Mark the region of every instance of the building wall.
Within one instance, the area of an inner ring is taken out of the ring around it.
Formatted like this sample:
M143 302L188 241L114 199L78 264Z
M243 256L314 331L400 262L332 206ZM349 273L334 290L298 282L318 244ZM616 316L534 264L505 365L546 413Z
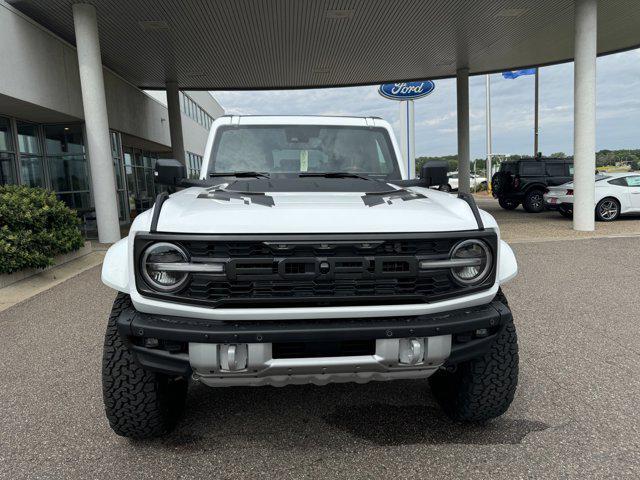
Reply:
M50 189L79 213L87 236L95 229L95 214L90 188L89 156L85 153L83 133L84 117L76 49L4 2L0 0L0 138L0 183L18 183ZM117 183L116 193L121 223L125 224L153 204L157 188L153 179L153 167L157 157L170 155L170 136L166 97L146 93L105 67L103 71L113 157ZM208 134L207 123L225 112L208 92L192 92L191 98L199 103L197 112L206 111L208 116L197 116L201 121L195 121L182 109L183 132L190 168L201 162ZM30 136L24 133L24 129L30 129Z
M83 120L82 102L76 48L62 40L0 0L0 43L2 50L0 57L0 72L11 72L10 76L3 73L0 79L0 96L6 97L4 102L0 97L0 113L16 114L13 107L17 101L25 104L20 113L31 117L24 120L55 122L55 121ZM110 128L165 146L171 146L166 106L109 70L104 68L105 90ZM185 134L191 140L190 148L197 148L201 135L192 133L190 124L184 120ZM221 110L216 101L211 98L216 107ZM204 150L204 141L199 149Z

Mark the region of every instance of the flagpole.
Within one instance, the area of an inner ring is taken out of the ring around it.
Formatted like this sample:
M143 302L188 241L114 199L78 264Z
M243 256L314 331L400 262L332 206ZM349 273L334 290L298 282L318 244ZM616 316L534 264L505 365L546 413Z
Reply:
M485 167L487 180L488 192L491 195L492 161L492 143L491 120L491 87L490 76L488 73L486 76L486 145L487 157Z
M535 99L534 128L534 158L537 158L539 151L539 69L537 66L535 69Z

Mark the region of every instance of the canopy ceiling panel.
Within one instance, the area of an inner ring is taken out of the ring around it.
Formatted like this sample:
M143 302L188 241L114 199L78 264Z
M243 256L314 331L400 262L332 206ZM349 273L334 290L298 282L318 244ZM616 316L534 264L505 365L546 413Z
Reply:
M162 0L87 0L97 8L103 63L140 88L164 88L166 80L177 80L183 89L245 89L315 87L383 83L387 81L430 79L454 76L458 67L468 67L473 74L567 61L573 58L573 0ZM640 0L599 0L598 51L603 54L640 46ZM71 0L8 0L11 5L69 42L75 42Z

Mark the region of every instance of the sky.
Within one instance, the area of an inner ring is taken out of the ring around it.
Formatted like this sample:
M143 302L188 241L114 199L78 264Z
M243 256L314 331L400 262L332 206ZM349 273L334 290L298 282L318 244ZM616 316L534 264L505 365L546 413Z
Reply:
M390 122L399 135L399 102L383 98L377 91L378 86L321 89L270 91L217 91L212 93L229 114L303 114L377 116ZM597 61L597 149L617 149L640 148L640 49L601 57ZM509 80L495 73L491 78L492 138L493 154L533 154L534 99L534 76L525 76ZM540 68L540 123L539 127L540 149L545 155L557 152L573 153L573 62ZM437 156L455 154L457 149L456 130L456 102L455 79L435 80L436 88L430 96L415 101L415 116L416 156ZM470 77L470 105L471 159L484 158L486 154L485 117L485 75Z

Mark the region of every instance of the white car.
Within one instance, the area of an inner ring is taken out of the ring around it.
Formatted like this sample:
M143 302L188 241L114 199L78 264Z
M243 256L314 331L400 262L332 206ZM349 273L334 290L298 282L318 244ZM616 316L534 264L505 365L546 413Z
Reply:
M595 190L595 216L598 221L614 221L621 215L632 214L640 214L640 172L631 172L629 173L609 173L596 175ZM571 217L573 213L573 206L574 198L573 183L569 182L559 186L549 187L544 195L545 208L559 211L563 216Z
M421 179L409 180L390 124L380 119L300 116L226 116L213 123L199 180L185 180L184 165L174 160L158 160L155 171L158 184L188 187L173 194L160 194L152 210L140 214L132 224L129 235L109 248L103 266L102 281L117 292L106 330L102 377L106 414L112 429L119 435L138 438L162 435L172 428L184 407L189 380L212 387L257 386L428 378L435 397L449 416L458 421L480 422L504 414L513 399L518 377L518 345L513 319L501 286L517 274L517 262L511 249L502 239L493 216L478 209L471 195L454 196L428 188L446 182L446 162L433 162L421 169Z
M440 186L440 191L457 191L459 186L458 184L459 182L458 177L459 175L457 171L447 173L448 180L448 184ZM479 186L487 183L487 179L476 174L471 173L470 178L470 187L473 191Z

